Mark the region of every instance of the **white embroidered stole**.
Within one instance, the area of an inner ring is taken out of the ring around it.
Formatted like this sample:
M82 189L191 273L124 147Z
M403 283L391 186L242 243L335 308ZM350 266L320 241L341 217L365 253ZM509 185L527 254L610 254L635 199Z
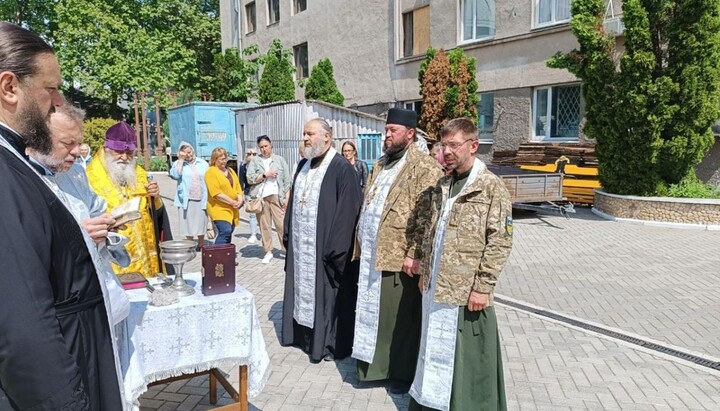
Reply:
M378 233L380 228L380 221L391 185L406 163L407 152L400 161L388 170L382 170L369 188L368 196L361 213L358 228L358 238L361 248L358 289L358 296L356 306L356 321L352 357L368 363L373 363L379 325L380 298L381 292L381 272L375 271L377 242Z
M420 350L414 380L409 393L420 405L444 411L448 411L450 402L454 370L455 351L458 325L458 306L442 303L438 303L434 301L436 279L439 273L441 258L443 252L446 229L454 203L485 169L485 164L475 158L473 168L464 186L456 196L445 199L435 235L431 263L431 272L430 283L425 285L425 290L422 297L422 329Z
M326 154L320 165L315 169L310 168L311 160L307 161L298 173L293 189L292 231L294 290L294 298L293 317L299 324L310 328L314 327L317 257L316 243L317 229L317 220L321 186L329 165L337 152L332 146Z

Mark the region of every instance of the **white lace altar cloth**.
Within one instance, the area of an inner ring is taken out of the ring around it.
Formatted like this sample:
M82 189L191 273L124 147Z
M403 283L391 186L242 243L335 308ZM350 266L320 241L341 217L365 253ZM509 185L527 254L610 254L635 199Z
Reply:
M252 294L241 286L236 286L236 292L204 297L201 291L201 274L196 272L183 275L197 292L192 296L182 297L177 304L159 307L149 305L147 299L149 292L145 289L127 290L131 304L131 310L118 337L121 367L124 377L125 399L131 409L139 409L138 397L147 391L147 385L152 382L183 374L219 368L226 370L242 365L248 365L248 397L254 397L261 392L270 374L270 363Z

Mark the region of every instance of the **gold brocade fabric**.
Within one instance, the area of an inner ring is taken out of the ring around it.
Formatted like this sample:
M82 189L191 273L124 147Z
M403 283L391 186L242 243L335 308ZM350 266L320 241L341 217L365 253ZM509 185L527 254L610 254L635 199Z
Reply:
M127 224L127 228L118 232L130 238L126 247L131 259L129 267L123 267L113 264L113 269L116 274L138 272L147 278L153 277L159 272L159 268L154 226L150 212L148 201L149 197L145 188L148 183L147 172L139 166L136 166L137 184L133 187L122 187L114 183L110 178L105 167L105 151L101 148L88 165L86 170L91 187L97 194L107 202L108 213L121 204L126 202L135 196L141 196L140 209L142 219ZM162 207L162 200L156 199L155 204L156 209Z

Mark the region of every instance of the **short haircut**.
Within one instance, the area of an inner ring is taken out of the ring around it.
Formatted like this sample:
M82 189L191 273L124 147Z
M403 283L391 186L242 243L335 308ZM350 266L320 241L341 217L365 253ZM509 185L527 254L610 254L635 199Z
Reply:
M210 165L215 167L218 160L218 159L224 156L228 157L227 156L227 152L224 148L220 147L214 148L211 154Z
M256 144L258 144L259 145L261 141L265 140L269 143L271 143L271 140L269 136L265 135L262 135L257 137Z
M314 118L316 119L312 119L307 123L311 123L311 122L319 124L323 130L329 133L331 139L333 136L332 128L327 121L321 118Z
M440 130L440 134L441 138L451 135L453 135L459 132L463 134L464 139L468 140L477 139L478 129L470 119L466 118L456 118L451 120Z
M431 150L436 150L434 149L442 150L442 143L438 142L437 142L433 144Z
M62 115L78 123L82 126L85 118L86 112L82 109L74 105L65 102L63 105L55 107L55 112L51 115Z
M18 79L22 80L37 73L39 68L38 68L35 60L37 56L45 53L54 54L54 49L36 34L14 24L6 22L0 22L0 72L7 71L12 72Z
M84 143L80 144L80 146L81 150L83 148L87 148L89 150L91 149L89 145L90 144Z

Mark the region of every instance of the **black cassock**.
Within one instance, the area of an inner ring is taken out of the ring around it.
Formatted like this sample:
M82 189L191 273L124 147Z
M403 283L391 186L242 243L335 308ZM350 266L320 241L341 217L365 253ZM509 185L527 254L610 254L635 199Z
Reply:
M286 274L284 294L281 345L286 346L297 346L310 355L311 360L317 362L327 355L332 355L338 359L349 356L352 350L357 292L358 266L357 262L351 263L355 229L361 205L362 198L355 171L348 161L339 154L335 154L329 165L322 182L317 213L316 260L316 280L314 330L298 324L293 318L294 296L294 250L292 240L292 225L293 193L291 193L284 224L284 240L287 253L285 269ZM312 165L319 164L324 157L312 159ZM298 166L299 171L307 160L302 160Z
M6 148L0 146L0 237L3 244L0 248L0 409L6 409L8 404L15 410L122 410L108 321L100 283L80 228L72 215L36 173ZM18 135L1 126L0 133L22 154L25 148Z

